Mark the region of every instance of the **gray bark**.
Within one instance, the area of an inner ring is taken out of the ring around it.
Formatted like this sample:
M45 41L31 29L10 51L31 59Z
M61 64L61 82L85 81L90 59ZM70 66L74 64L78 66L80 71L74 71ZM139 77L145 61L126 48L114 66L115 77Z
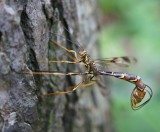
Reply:
M67 59L67 55L62 52L63 50L51 43L49 43L50 38L56 39L59 43L63 43L68 49L74 49L74 45L70 43L66 43L60 36L49 33L54 32L63 36L73 41L78 40L81 44L88 52L93 57L97 57L97 45L98 15L96 0L51 0L53 1L45 0L19 0L15 1L7 0L1 0L0 3L0 130L4 132L10 132L14 131L21 132L41 131L68 132L108 132L112 130L111 125L111 116L110 114L108 96L104 97L101 94L97 86L78 90L72 94L66 95L61 95L43 96L46 92L61 91L66 90L66 87L75 85L78 79L74 77L66 76L30 75L23 74L23 71L31 72L33 70L40 70L45 71L47 70L62 71L66 72L71 71L80 70L77 65L71 65L56 63L58 64L53 64L45 63L49 60L63 60ZM66 32L65 28L66 28L71 32Z

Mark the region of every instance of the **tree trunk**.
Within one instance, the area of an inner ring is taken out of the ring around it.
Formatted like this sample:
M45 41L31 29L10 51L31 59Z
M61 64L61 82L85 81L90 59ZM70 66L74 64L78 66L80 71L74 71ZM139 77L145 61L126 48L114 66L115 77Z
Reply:
M33 75L31 71L48 71L48 70L68 72L79 71L83 71L78 65L74 65L62 63L46 63L50 60L64 60L68 59L67 54L59 47L49 42L50 39L54 39L69 49L75 49L74 44L73 44L77 39L92 57L97 57L98 46L96 45L97 41L98 19L99 14L98 13L96 0L51 0L53 1L45 0L30 0L18 1L2 0L0 3L0 60L0 127L1 131L8 132L16 131L19 132L41 131L68 132L107 132L111 131L111 117L109 109L109 102L108 96L104 97L101 94L99 89L96 84L94 87L82 88L71 94L63 95L58 95L44 96L43 94L50 92L67 90L67 86L74 86L79 81L79 78L68 76ZM32 74L23 74L24 71L30 72ZM71 40L72 42L68 41L66 40Z

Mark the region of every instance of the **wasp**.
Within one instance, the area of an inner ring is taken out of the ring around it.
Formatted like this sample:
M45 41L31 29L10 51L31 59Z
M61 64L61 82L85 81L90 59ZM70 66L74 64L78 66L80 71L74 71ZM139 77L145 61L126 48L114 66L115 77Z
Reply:
M92 59L85 49L77 42L73 43L75 45L76 49L77 50L68 49L56 41L52 39L51 42L61 48L67 52L72 61L62 60L53 61L53 60L48 61L49 63L52 62L64 63L73 64L83 64L86 70L87 71L81 72L70 72L50 71L32 71L32 74L36 74L59 75L65 75L70 76L81 75L86 77L81 82L76 85L72 87L72 90L66 91L56 91L52 93L48 93L45 95L64 94L68 94L73 92L77 90L78 88L88 86L95 84L102 86L100 79L100 76L112 76L129 82L134 84L135 86L131 94L131 107L134 111L142 107L149 102L152 97L153 93L151 88L143 82L141 78L139 76L131 74L121 72L105 71L99 70L98 66L104 67L108 65L113 64L120 66L124 66L126 67L130 65L131 63L135 63L136 59L133 57L124 56L120 57L116 57L99 59ZM148 99L144 101L143 101L146 95L146 92L149 96ZM30 74L30 72L24 72L22 73L29 74Z

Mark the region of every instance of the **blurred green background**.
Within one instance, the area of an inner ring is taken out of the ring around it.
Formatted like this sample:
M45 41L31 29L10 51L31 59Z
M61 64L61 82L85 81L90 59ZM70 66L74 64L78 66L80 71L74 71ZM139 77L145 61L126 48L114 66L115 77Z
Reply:
M102 28L99 41L100 40L102 57L110 57L121 56L125 55L134 56L138 59L138 63L125 70L126 72L138 75L142 78L142 80L152 88L154 93L153 97L149 103L138 111L133 111L130 106L130 94L134 87L134 85L124 81L120 80L114 78L110 80L112 85L110 86L112 93L111 92L112 104L113 121L115 132L139 132L143 131L148 132L160 132L160 59L159 61L160 53L160 0L99 0L100 5L102 13L102 22L103 28ZM114 69L111 70L114 71Z

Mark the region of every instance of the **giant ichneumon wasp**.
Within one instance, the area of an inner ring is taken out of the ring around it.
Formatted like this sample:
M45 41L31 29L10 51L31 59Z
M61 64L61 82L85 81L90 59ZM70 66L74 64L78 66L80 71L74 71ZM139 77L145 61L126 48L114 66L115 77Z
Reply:
M99 85L101 85L99 77L100 77L100 75L112 76L117 78L125 80L131 83L135 84L135 88L133 90L131 94L131 106L133 110L136 110L142 107L147 103L149 102L152 96L152 90L148 85L144 84L140 77L135 75L126 73L118 72L103 71L98 69L97 65L102 66L107 65L110 63L114 63L118 65L124 66L128 66L131 63L136 61L137 60L133 57L129 57L125 56L121 57L115 57L111 58L97 59L93 60L80 44L77 42L73 44L76 46L77 51L68 49L60 44L56 41L55 40L51 40L51 42L58 46L67 52L69 56L73 61L60 60L58 61L47 61L50 62L55 62L64 63L75 64L79 63L83 64L86 70L85 72L69 72L67 73L63 72L47 71L33 71L32 74L38 74L57 75L81 75L85 76L85 79L84 79L78 84L71 88L73 89L69 91L58 91L51 93L46 94L46 95L61 94L66 94L71 93L78 89L78 88L92 85L96 83ZM143 103L142 101L144 98L146 94L147 92L149 96ZM29 74L30 74L30 72L24 72L22 73Z

